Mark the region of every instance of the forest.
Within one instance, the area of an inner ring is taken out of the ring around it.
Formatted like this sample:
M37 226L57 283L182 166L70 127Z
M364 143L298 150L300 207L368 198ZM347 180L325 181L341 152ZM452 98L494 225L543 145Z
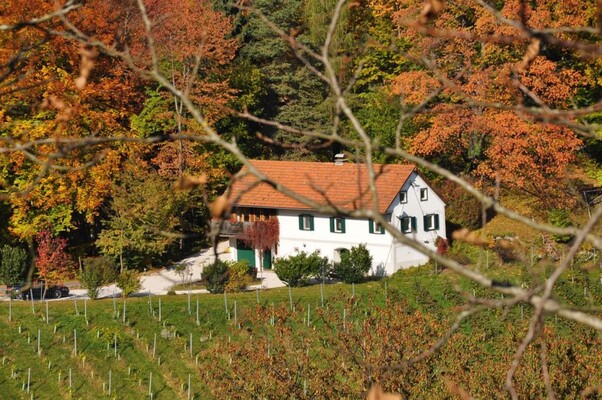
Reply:
M351 159L379 163L409 162L388 150L394 149L436 165L465 180L486 195L499 196L500 191L532 199L545 210L567 219L567 210L583 206L578 189L601 185L599 128L600 56L585 46L597 43L597 9L594 0L479 1L457 0L447 2L408 0L359 0L339 6L332 0L259 0L250 4L186 0L112 1L69 1L60 9L52 2L15 0L1 5L0 84L0 245L28 250L28 257L48 258L37 250L45 238L61 244L68 256L52 265L61 272L38 268L37 274L70 277L77 258L104 255L136 269L162 265L207 244L210 217L207 205L222 193L242 164L237 154L250 158L329 161L338 152L348 153ZM451 225L476 229L482 225L482 204L458 186L427 168L422 168L447 200ZM336 79L345 98L344 107L320 71L326 64L318 58L327 39L328 72ZM235 153L213 140L212 135L237 147ZM538 34L528 38L518 25ZM343 107L353 111L353 118L346 117ZM337 25L328 25L336 10ZM371 146L357 146L367 139Z
M294 304L288 287L289 308L266 300L251 311L252 293L241 294L248 313L232 324L225 291L227 321L207 319L204 334L219 326L223 331L205 355L217 365L204 389L219 397L243 389L252 394L261 385L266 397L293 392L298 399L316 391L316 398L332 398L331 389L355 399L380 380L386 390L413 396L432 394L471 398L462 385L482 396L583 397L601 392L596 365L600 356L587 348L599 348L602 319L599 315L602 199L602 43L602 2L593 0L243 0L233 3L222 0L7 0L0 4L0 280L7 285L34 278L60 283L76 278L84 265L108 265L114 270L140 271L168 265L214 243L214 222L226 219L233 205L225 194L243 166L260 181L286 193L286 188L252 167L252 159L332 161L335 153L366 165L373 186L378 164L412 163L446 202L447 241L434 251L394 228L374 205L351 211L325 200L314 209L328 215L372 219L401 243L428 255L430 264L383 281L358 285L358 293L373 291L359 309L354 286L329 306L308 287L308 304ZM54 328L32 300L30 317L26 304L9 305L8 328L0 332L29 350L37 327L38 357L42 357L41 333L63 348L74 330L93 332L74 300L75 316L62 304ZM126 297L122 298L122 322L139 364L148 367L149 338L167 327L161 317L140 337L126 317ZM198 299L196 328L192 325L189 293L186 322L179 328L190 334L190 347L181 337L170 344L188 349L192 360L192 333L199 334ZM285 377L271 352L274 348L298 362L297 372ZM84 339L118 355L116 333L101 339L99 329ZM184 399L185 383L177 383L199 368L190 361L168 385ZM232 377L256 375L256 365L232 362L232 354L267 365L262 382ZM98 319L120 321L114 296L112 318L109 301L95 303ZM56 391L64 387L69 362L54 354L47 361L61 363ZM306 380L307 369L318 357L329 372ZM147 321L144 299L135 299L132 321ZM122 363L119 371L122 386L132 371ZM449 382L429 379L440 371L451 373ZM25 371L6 373L2 379L24 379ZM405 382L399 372L412 365L418 366ZM111 379L112 368L99 358L96 362ZM19 360L3 354L3 361L18 369ZM264 347L254 346L253 335L267 339ZM353 311L353 336L344 336ZM181 308L183 300L176 297L165 305ZM316 313L318 330L310 326L310 312ZM90 386L92 393L105 385L99 379ZM476 365L491 372L472 375ZM310 357L309 344L321 350ZM149 295L149 315L156 315ZM226 325L237 334L224 336ZM222 299L206 295L212 305ZM302 194L288 193L302 203ZM152 397L152 372L147 386ZM143 396L140 376L137 395ZM395 334L406 327L408 336ZM309 333L297 335L303 325Z

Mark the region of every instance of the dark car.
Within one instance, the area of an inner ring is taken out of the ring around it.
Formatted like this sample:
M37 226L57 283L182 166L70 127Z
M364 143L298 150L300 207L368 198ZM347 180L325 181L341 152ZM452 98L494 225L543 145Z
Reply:
M46 282L40 282L34 283L29 286L26 284L21 284L13 286L9 289L12 297L17 299L28 300L32 297L35 299L59 299L69 295L69 288L62 285L50 285L46 286Z

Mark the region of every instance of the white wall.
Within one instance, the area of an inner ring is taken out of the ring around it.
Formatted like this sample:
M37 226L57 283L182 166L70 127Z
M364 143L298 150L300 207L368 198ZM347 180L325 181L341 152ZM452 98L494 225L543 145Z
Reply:
M388 232L382 234L370 233L368 219L355 219L345 218L345 233L336 233L330 232L330 216L297 210L278 210L278 216L280 227L280 240L276 256L283 257L296 254L303 251L309 253L316 251L332 260L336 258L336 250L341 248L348 249L361 243L365 243L373 258L373 273L378 273L384 271L389 275L401 268L423 264L428 261L428 257L394 240ZM416 216L417 231L407 235L413 239L418 241L434 250L437 236L445 237L445 224L444 203L432 190L417 173L413 173L401 189L407 191L407 204L400 204L398 195L394 200L387 211L390 216L391 223L396 229L400 229L400 223L399 216ZM424 232L423 216L428 214L439 214L439 230ZM299 230L299 214L310 214L314 216L314 231ZM428 188L428 198L425 202L420 200L420 188ZM236 257L235 240L230 240L234 257Z

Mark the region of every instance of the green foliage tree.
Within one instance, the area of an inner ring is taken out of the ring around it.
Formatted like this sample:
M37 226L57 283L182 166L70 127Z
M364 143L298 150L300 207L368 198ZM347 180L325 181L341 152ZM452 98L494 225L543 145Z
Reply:
M356 283L361 282L372 266L372 257L367 249L365 244L360 244L360 245L352 247L350 251L341 253L341 261L334 264L333 273L334 276L346 283Z
M112 260L106 257L90 257L83 260L83 269L79 276L79 280L82 286L83 287L88 290L88 296L93 300L97 299L101 287L106 284L115 280L116 274L115 266Z
M327 272L330 268L330 263L326 257L320 257L317 252L310 254L303 252L298 254L284 258L279 258L274 261L274 271L281 280L291 286L300 286L306 284L309 278L319 276Z
M125 261L129 267L140 268L155 263L170 250L170 247L178 243L178 235L171 234L179 229L181 225L180 217L185 211L189 200L184 192L175 192L169 182L151 170L143 170L138 172L128 171L122 175L120 183L113 186L110 218L104 222L104 228L100 233L96 244L103 254L120 260L122 266Z
M208 265L204 267L202 272L201 277L205 284L206 289L211 293L223 293L226 287L228 280L228 268L229 266L227 262L221 260L217 260L212 264Z
M125 270L118 275L116 281L117 286L122 292L122 297L128 297L133 294L139 291L141 287L141 284L137 272L133 270Z
M26 251L19 247L15 247L4 245L0 250L0 281L9 286L16 284L23 281L28 265L28 256Z

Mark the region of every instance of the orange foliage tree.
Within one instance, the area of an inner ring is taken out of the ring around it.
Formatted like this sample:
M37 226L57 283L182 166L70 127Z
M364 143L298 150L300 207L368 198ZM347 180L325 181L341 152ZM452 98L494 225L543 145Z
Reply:
M36 237L37 245L37 253L36 266L40 277L50 282L55 282L74 277L76 265L66 252L67 242L65 239L53 236L52 232L48 229L44 229L38 233Z
M587 72L587 62L575 61L575 56L566 51L533 40L528 42L514 26L500 22L495 11L466 0L447 1L441 10L426 9L422 0L372 0L371 4L374 15L390 17L399 30L399 35L408 45L407 58L415 63L412 69L401 73L391 81L391 89L407 107L422 105L423 113L416 117L420 130L405 142L408 148L415 154L435 160L456 172L468 173L483 185L496 182L513 189L527 190L540 195L562 196L561 186L566 170L582 143L572 130L550 124L521 112L521 107L553 107L559 109L571 107L578 90L593 83ZM512 0L501 3L498 10L501 16L521 21L526 26L534 28L573 26L586 26L593 13L593 2L543 0L534 2Z

